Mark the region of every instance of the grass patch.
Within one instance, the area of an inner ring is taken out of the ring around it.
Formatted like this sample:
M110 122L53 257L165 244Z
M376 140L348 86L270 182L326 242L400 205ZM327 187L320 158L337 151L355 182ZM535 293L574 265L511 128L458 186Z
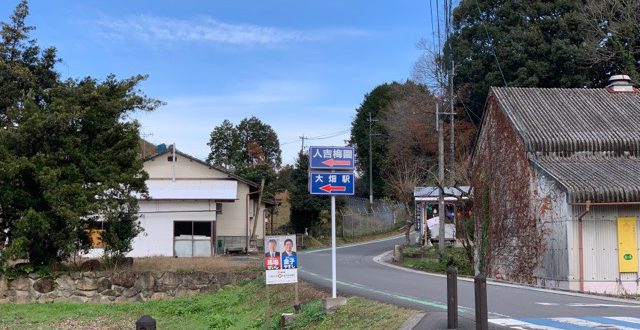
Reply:
M446 247L444 258L439 258L438 247L426 247L422 251L420 247L413 246L405 246L404 251L404 255L411 255L422 252L423 257L419 258L405 256L403 263L404 266L424 271L438 273L445 273L449 265L457 267L459 275L473 276L474 272L473 267L466 256L464 248L460 247Z
M390 329L396 329L410 317L412 312L408 310L399 308L389 305L370 301L362 298L353 297L348 299L347 305L331 314L326 314L322 311L321 302L317 300L306 305L302 312L293 322L290 327L292 329Z
M292 311L292 304L294 293L292 285L282 285L270 286L268 295L262 278L226 288L214 294L139 303L103 304L77 303L23 304L0 304L0 329L123 329L134 328L135 321L141 316L147 314L157 320L158 329L263 329L266 319L267 300L271 317L267 322L272 330L278 328L278 318L281 312ZM323 329L396 328L410 316L411 311L358 298L350 298L347 305L334 314L326 314L322 312L320 298L326 294L305 283L300 283L300 297L303 304L303 311L296 319L294 329Z

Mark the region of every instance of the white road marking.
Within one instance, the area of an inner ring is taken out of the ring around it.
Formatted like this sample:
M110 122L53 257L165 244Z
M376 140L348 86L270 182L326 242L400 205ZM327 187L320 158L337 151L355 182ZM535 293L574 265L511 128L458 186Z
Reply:
M556 303L552 303L540 302L536 302L535 304L546 306L558 306L561 304Z
M637 323L640 325L640 318L630 317L608 317L606 318L617 320L626 322Z
M491 323L513 329L528 330L541 330L564 329L591 328L593 329L624 330L629 330L640 329L640 319L632 317L586 317L582 318L570 317L557 317L555 318L534 318L512 319L508 318L496 319L488 319Z
M562 330L557 328L539 325L533 324L515 319L489 319L489 322L498 325L508 327L515 329L527 330L531 329L532 330Z
M336 249L342 249L346 248L359 246L364 245L381 242L397 239L405 236L402 234L400 235L386 238L372 241L370 241L359 243L348 244L348 245L337 246ZM320 252L329 251L331 250L330 246L329 248L322 248L304 251L300 251L299 254L310 254Z
M627 308L640 308L640 305L632 305L612 304L598 304L578 303L569 303L571 304L567 304L567 306L572 307L608 307Z
M627 330L635 330L635 328L624 327L616 325L606 324L585 320L576 318L566 317L560 318L551 318L553 320L574 325L592 328L597 329L606 329Z

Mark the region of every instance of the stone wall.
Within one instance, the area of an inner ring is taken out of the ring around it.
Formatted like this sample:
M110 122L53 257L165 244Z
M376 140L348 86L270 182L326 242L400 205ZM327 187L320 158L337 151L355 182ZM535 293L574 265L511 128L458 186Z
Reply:
M206 272L143 272L123 271L117 272L102 271L98 272L77 272L60 275L56 277L41 277L35 274L10 280L0 275L0 303L57 302L138 302L184 296L191 296L203 293L212 293L227 285L233 285L240 282L257 278L260 273L256 271L245 271L212 273Z

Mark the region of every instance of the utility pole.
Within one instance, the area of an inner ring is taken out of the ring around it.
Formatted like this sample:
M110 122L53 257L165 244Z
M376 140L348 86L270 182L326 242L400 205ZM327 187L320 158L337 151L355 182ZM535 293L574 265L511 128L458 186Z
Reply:
M372 122L376 121L378 120L372 120L371 113L371 112L368 113L369 119L368 117L369 125L369 180L370 192L369 197L370 205L373 209L373 177L372 166L373 162L372 157Z
M304 153L304 143L306 138L303 132L303 135L298 138L300 138L302 143L301 146L301 153Z
M450 173L450 180L455 170L455 136L454 123L455 119L454 106L454 85L453 81L454 73L454 66L452 48L450 40L451 30L451 18L452 2L445 0L445 4L446 26L445 31L449 50L448 53L448 59L449 71L448 75L449 93L450 130L450 159L449 163Z
M439 245L439 253L442 258L445 252L445 215L444 190L444 184L445 175L444 166L445 162L444 149L444 137L443 133L444 129L443 122L439 109L439 103L436 103L436 116L437 124L436 128L438 132L438 148L439 152L438 161L438 165L439 173L438 178L440 190L438 198L439 204L438 210L439 224L439 237L438 241Z
M143 140L142 146L143 150L143 159L146 159L147 152L146 148L147 144L146 138L154 135L152 134L154 133L146 133L142 132L141 131L140 136ZM154 152L152 149L151 153L153 154Z

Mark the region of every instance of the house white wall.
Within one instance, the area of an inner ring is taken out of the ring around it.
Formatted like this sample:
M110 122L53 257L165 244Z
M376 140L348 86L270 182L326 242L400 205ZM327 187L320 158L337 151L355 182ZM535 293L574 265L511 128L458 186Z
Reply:
M133 244L133 250L127 255L132 257L155 256L174 256L173 244L174 226L174 221L196 221L211 222L216 220L215 202L203 200L189 201L182 200L178 201L165 200L161 201L140 201L141 222L144 232L134 239Z
M223 203L221 214L218 214L217 223L217 232L218 236L244 236L246 228L247 196L250 192L250 188L247 184L239 182L238 187L238 199L233 203ZM256 238L261 240L264 236L263 235L262 221L264 221L265 207L264 202L260 209L260 213L257 218L259 222L256 229ZM257 194L253 194L248 197L254 201L249 201L249 214L252 215L254 211L252 209L257 201ZM253 228L253 217L251 217L249 225L250 233Z
M231 179L228 175L222 172L198 162L183 156L181 154L177 154L175 165L175 179L199 179L203 178L214 179ZM144 170L148 173L150 178L157 179L172 179L174 171L174 162L168 161L168 157L172 156L170 152L144 162Z
M140 223L144 231L133 240L132 251L127 255L132 257L153 256L174 256L174 221L209 221L214 222L215 236L212 240L212 246L217 246L217 237L232 237L242 240L241 247L245 247L247 200L247 196L252 200L249 204L251 208L257 200L257 194L248 195L252 189L247 183L240 181L228 174L181 154L177 153L175 163L169 160L173 153L169 152L144 162L144 169L149 175L149 180L206 180L232 180L237 181L237 193L234 200L170 200L166 199L158 200L140 200ZM255 238L259 240L264 238L263 227L265 208L263 203L259 215ZM97 257L102 255L102 249L92 249L88 256ZM221 213L216 213L216 202L223 202ZM249 236L250 234L256 217L251 217L249 224ZM251 215L253 210L249 209Z

